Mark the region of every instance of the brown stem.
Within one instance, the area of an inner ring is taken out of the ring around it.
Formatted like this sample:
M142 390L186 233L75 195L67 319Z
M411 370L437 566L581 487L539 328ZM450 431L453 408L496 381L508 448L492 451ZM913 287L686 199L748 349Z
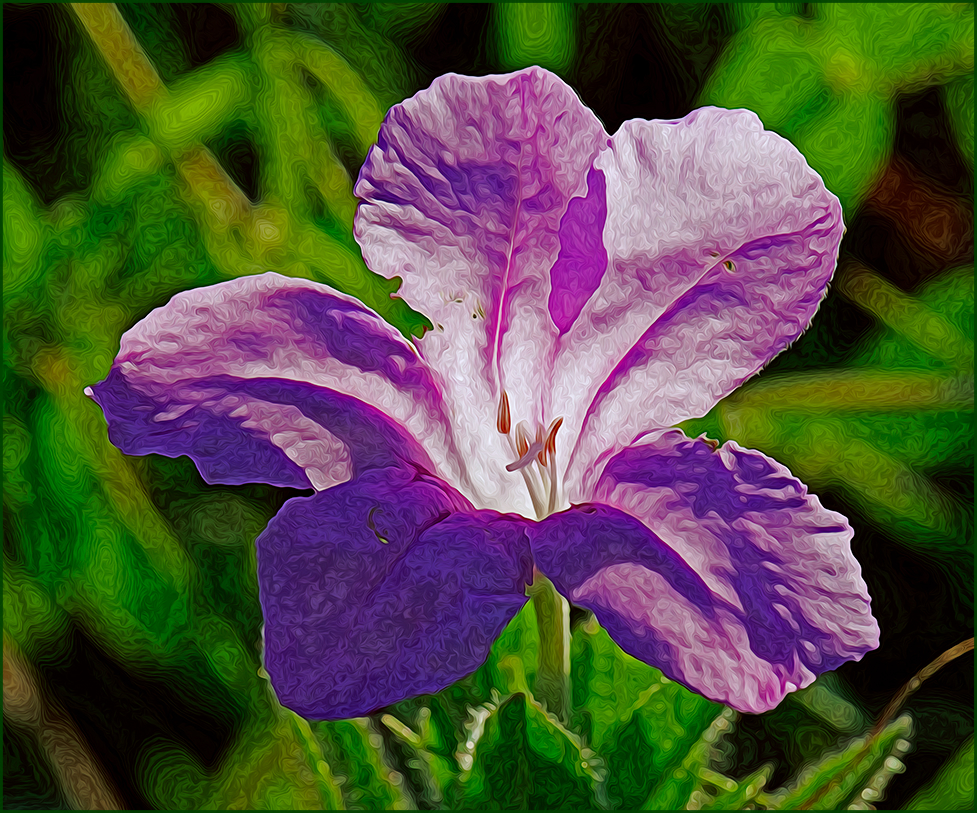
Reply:
M872 730L871 736L875 737L888 725L908 698L919 689L923 681L932 676L944 666L958 657L974 649L974 637L956 645L943 653L922 669L909 681L902 688L899 692L885 708Z
M852 764L851 769L857 768L868 754L874 742L891 722L907 699L920 687L923 681L930 677L954 659L974 649L974 637L947 650L926 666L907 682L884 709ZM838 783L832 781L798 809L809 810Z
M3 707L5 716L10 723L31 732L45 754L69 802L77 809L122 810L124 804L70 716L55 703L46 699L37 674L6 631L3 638Z
M141 115L151 121L154 116L154 106L168 96L167 88L115 5L111 3L73 3L72 8L127 97ZM232 224L245 222L251 213L251 206L244 194L229 177L208 149L199 144L190 144L172 151L171 157L203 214L215 230L222 231Z

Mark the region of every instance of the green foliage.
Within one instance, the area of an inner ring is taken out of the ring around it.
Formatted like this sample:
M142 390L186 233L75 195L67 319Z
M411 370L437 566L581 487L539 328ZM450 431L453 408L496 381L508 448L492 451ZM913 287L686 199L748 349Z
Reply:
M973 7L969 5L861 4L818 4L811 19L801 16L795 4L737 4L734 11L741 30L700 96L700 103L754 110L766 125L792 141L841 200L846 213L855 209L863 200L890 157L894 128L891 104L896 92L968 75L973 71ZM969 149L964 147L964 155L972 155L972 135ZM965 110L954 119L963 122Z
M842 484L868 514L891 529L903 543L932 554L958 555L969 550L971 514L926 477L926 468L948 463L963 463L969 458L972 435L969 417L973 407L973 269L948 272L910 297L865 268L845 267L840 272L839 291L880 322L879 330L845 369L786 374L756 379L720 404L717 410L725 437L735 437L743 445L761 449L783 463L813 489Z
M136 5L53 11L69 28L57 94L71 136L63 139L58 178L40 190L5 153L3 173L4 347L4 631L28 660L51 673L78 656L73 642L80 635L123 675L151 675L221 718L230 733L210 761L162 728L146 733L129 760L133 792L155 807L320 809L585 807L830 809L878 802L907 752L908 724L901 719L873 737L867 713L836 675L825 675L764 719L781 752L776 766L734 752L743 721L622 652L589 615L572 629L567 719L555 720L545 673L559 657L540 640L536 604L528 601L475 673L437 695L401 702L367 719L311 724L279 706L263 671L253 540L287 496L267 487L217 488L203 484L189 460L127 458L109 443L101 414L82 391L108 371L122 332L179 291L267 270L323 281L362 299L406 334L421 332L427 320L390 295L396 286L366 270L352 235L354 178L389 107L419 89L428 70L409 53L449 11L444 4L235 5L238 39L220 55L198 65L172 6ZM900 544L927 558L966 565L972 544L972 512L937 479L940 469L968 466L972 458L973 272L958 259L909 293L876 270L850 264L840 270L833 293L874 321L868 339L833 366L809 361L829 341L814 330L794 347L792 372L760 376L690 428L769 452L816 490L835 489ZM771 127L792 140L842 200L850 228L892 157L898 94L937 85L960 153L973 165L973 6L739 4L723 10L736 30L701 90L700 103L750 107ZM494 7L487 30L496 71L537 63L570 77L603 73L604 67L579 64L576 9L569 5L507 4ZM910 803L910 809L967 809L973 806L973 738ZM7 776L47 757L12 724L5 755L5 792L21 786ZM686 53L696 50L699 9L661 11ZM62 804L62 793L33 798L28 788L5 800L11 806ZM787 762L806 766L773 791L766 787ZM111 751L117 741L95 721L93 745ZM241 154L256 156L251 189ZM158 90L147 99L138 81L155 79ZM43 782L64 781L42 764Z
M538 65L559 74L565 74L572 63L574 55L574 33L572 7L562 3L500 3L495 6L498 47L500 63L508 70L519 69L533 65Z
M964 746L955 753L933 781L920 791L906 807L910 810L972 810L974 806L974 738L970 738Z
M540 706L524 694L518 692L496 705L491 704L477 710L464 751L458 756L461 767L459 807L473 809L524 809L555 808L563 809L592 808L598 805L600 783L589 753L575 736L546 714Z
M722 708L666 678L656 669L625 654L591 617L574 632L571 647L573 706L571 725L584 734L588 743L605 761L607 776L607 794L612 803L626 809L640 804L656 789L667 783L670 773L684 758Z
M897 755L905 752L906 748L904 744L912 729L909 717L902 717L878 733L855 739L842 748L829 754L808 766L785 788L760 797L756 800L767 809L795 810L800 809L837 810L850 804L859 796L867 802L877 800L892 775L905 769Z

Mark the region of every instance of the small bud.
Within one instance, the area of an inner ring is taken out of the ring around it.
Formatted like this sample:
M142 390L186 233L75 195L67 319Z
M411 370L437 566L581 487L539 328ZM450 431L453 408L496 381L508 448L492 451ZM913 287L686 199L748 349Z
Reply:
M511 428L511 421L509 405L507 394L503 389L498 410L497 425L498 431L504 435L508 435Z

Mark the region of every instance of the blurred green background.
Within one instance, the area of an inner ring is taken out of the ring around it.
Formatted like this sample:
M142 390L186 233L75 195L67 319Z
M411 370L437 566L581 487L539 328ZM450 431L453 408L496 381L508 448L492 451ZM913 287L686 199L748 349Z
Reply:
M379 4L4 5L3 227L4 349L4 806L8 808L423 807L872 808L973 809L973 665L969 653L930 676L895 714L879 715L916 672L973 633L973 293L974 15L972 4L829 5ZM447 691L343 723L310 723L279 707L260 669L261 628L253 539L294 490L205 485L188 459L126 458L109 444L100 410L81 391L106 375L123 331L179 291L266 269L322 281L359 297L406 333L420 331L423 318L389 295L395 286L367 271L352 236L353 182L386 110L444 73L493 74L534 64L559 72L613 133L627 118L677 118L704 104L749 108L798 147L843 202L847 229L837 275L811 329L761 374L688 429L757 448L781 461L856 527L854 542L882 629L882 647L760 716L738 716L683 689L621 652L585 612L572 611L572 709L564 727L534 701L536 637L530 606L509 626L484 668Z

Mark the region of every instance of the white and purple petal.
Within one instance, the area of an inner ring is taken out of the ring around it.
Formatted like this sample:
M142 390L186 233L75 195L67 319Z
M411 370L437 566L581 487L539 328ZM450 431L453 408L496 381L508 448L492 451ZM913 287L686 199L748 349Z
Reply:
M538 567L574 602L591 609L622 648L706 696L745 711L760 713L776 706L787 692L809 685L816 677L879 646L879 632L861 574L850 548L852 531L843 517L826 509L785 468L759 453L729 443L716 451L707 442L690 440L676 430L653 433L616 456L604 468L594 496L602 505L578 506L544 520L533 532L532 545Z
M703 414L797 338L812 319L834 269L843 228L840 204L791 143L766 130L751 111L703 108L678 121L627 121L595 161L590 184L606 187L606 213L593 205L589 237L575 236L576 244L590 245L598 235L606 255L606 269L595 285L596 274L582 265L582 292L592 291L570 325L562 327L552 381L548 391L547 413L565 415L565 438L579 438L567 469L568 499L585 500L606 453L616 453L643 432Z
M450 486L409 467L372 470L358 478L307 498L290 499L257 540L259 592L265 623L265 665L280 701L295 712L314 719L338 719L359 716L411 696L439 691L477 668L484 661L495 638L524 604L532 570L525 519L485 511L477 512Z
M435 80L431 87L391 109L361 172L354 192L364 201L357 211L355 231L370 269L388 277L403 276L400 294L436 326L420 342L421 353L443 377L446 396L457 419L462 447L484 492L482 505L532 512L520 478L499 476L512 452L493 431L501 390L507 390L514 424L525 420L531 427L545 420L541 394L557 328L550 316L550 271L563 250L565 263L586 251L590 237L572 246L560 237L572 228L565 223L590 213L567 208L588 193L588 173L607 136L596 118L561 80L537 67L509 75L474 78L448 75ZM554 308L574 307L557 294Z
M465 489L466 470L456 449L438 383L412 345L363 305L318 283L265 273L179 294L126 332L109 376L89 391L105 412L112 441L128 454L190 455L207 481L234 484L260 481L282 486L322 489L343 481L365 468L412 460Z

